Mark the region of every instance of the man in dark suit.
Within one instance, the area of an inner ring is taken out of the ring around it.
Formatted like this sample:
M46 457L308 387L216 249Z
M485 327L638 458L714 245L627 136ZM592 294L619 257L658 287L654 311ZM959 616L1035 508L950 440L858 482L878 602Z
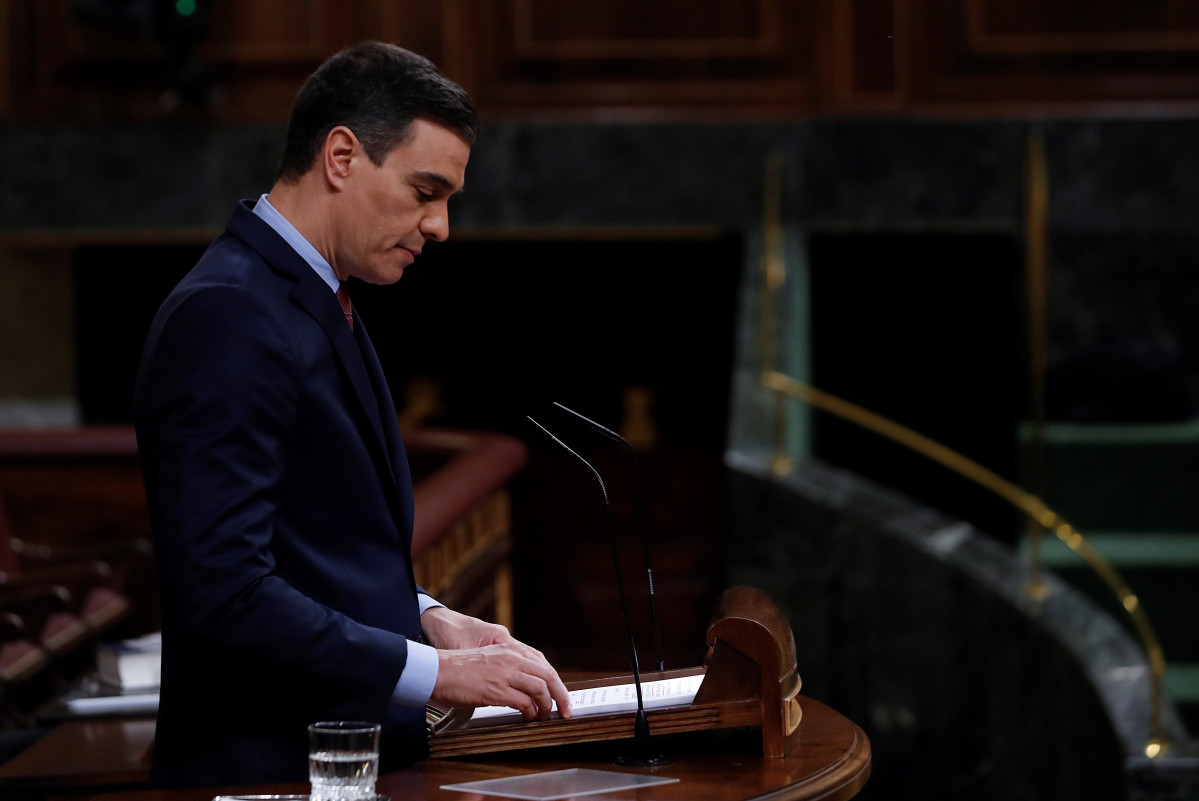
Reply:
M159 786L192 786L306 780L306 724L327 718L382 722L381 770L393 769L425 755L424 703L452 706L508 705L528 719L548 717L554 703L568 715L569 700L558 675L539 652L515 640L506 629L437 606L414 582L410 554L413 512L411 482L394 406L365 326L344 294L346 280L394 283L426 244L448 236L447 200L460 189L477 126L470 98L426 60L392 45L366 43L337 53L309 78L295 100L278 180L267 196L238 204L224 232L165 301L148 334L135 394L135 416L162 580L163 616L162 688L151 775Z

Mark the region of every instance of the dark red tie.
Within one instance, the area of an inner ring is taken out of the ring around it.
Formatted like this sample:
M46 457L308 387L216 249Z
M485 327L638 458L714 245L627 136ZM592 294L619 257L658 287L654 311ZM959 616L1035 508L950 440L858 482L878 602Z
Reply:
M353 316L348 288L346 282L341 282L336 293L337 298L347 322L352 330L353 328Z

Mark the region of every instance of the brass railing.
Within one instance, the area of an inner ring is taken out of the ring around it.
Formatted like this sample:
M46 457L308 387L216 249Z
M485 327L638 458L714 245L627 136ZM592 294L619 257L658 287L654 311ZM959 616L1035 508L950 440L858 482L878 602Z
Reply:
M1165 666L1164 655L1152 626L1140 602L1116 569L1070 524L1036 496L955 451L901 424L775 370L778 353L777 303L786 280L782 215L782 160L777 154L768 158L765 188L761 296L759 327L760 380L774 395L775 446L771 469L782 476L791 470L791 461L786 451L786 397L796 399L915 451L989 491L1021 510L1031 524L1030 579L1025 591L1035 603L1047 597L1038 538L1043 530L1051 531L1086 563L1111 589L1130 618L1148 658L1150 671L1151 732L1143 753L1152 758L1163 754L1170 744L1164 729L1162 682ZM1035 212L1044 213L1044 184L1035 179L1031 182ZM1030 145L1030 165L1037 174L1044 168L1039 144ZM1029 232L1032 238L1045 235L1043 225ZM1035 242L1029 247L1043 254L1045 250ZM1032 266L1043 271L1043 261Z

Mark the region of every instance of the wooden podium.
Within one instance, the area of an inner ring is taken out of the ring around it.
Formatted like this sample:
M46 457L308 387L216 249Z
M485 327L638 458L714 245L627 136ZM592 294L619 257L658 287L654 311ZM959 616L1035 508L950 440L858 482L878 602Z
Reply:
M727 589L717 602L707 633L708 654L702 666L683 670L647 673L640 676L643 684L656 680L700 675L704 678L693 700L688 704L647 711L651 734L659 735L722 729L751 728L760 729L763 756L781 758L793 747L802 714L799 699L801 680L797 670L795 646L789 623L772 599L758 589L740 586ZM468 710L450 711L431 724L430 753L433 759L629 738L634 736L634 713L626 712L529 722L514 721L472 726ZM632 683L631 675L568 683L568 691Z
M726 591L717 604L708 633L708 654L702 666L677 673L703 674L704 681L691 704L649 712L653 742L668 744L671 764L652 767L617 767L612 758L633 735L633 715L627 713L569 720L506 724L474 730L445 727L431 736L435 757L378 778L377 791L397 801L482 801L487 797L444 789L446 785L577 767L638 773L678 780L674 783L594 797L636 801L809 801L845 801L858 793L870 777L871 744L858 726L822 703L799 695L800 684L790 626L771 600L760 591L736 586ZM162 791L144 789L149 765L145 758L153 730L153 720L114 719L68 723L0 769L0 789L35 790L48 798L105 801L211 801L218 795L307 794L307 784L265 785ZM113 748L97 749L88 742L109 742ZM79 740L79 725L88 726L84 742ZM566 682L573 689L596 683ZM625 682L629 676L599 682Z

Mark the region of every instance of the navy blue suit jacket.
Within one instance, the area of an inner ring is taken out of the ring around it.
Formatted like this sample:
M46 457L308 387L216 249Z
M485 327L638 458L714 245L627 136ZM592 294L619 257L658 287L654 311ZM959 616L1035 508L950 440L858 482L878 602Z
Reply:
M162 688L152 766L152 780L161 787L307 780L307 723L331 719L383 722L383 770L424 756L424 712L388 705L420 623L410 556L413 510L411 480L393 405L379 362L361 320L350 330L333 292L301 257L243 201L237 206L224 232L167 298L148 333L135 393L135 422L150 506L162 587L163 615Z

